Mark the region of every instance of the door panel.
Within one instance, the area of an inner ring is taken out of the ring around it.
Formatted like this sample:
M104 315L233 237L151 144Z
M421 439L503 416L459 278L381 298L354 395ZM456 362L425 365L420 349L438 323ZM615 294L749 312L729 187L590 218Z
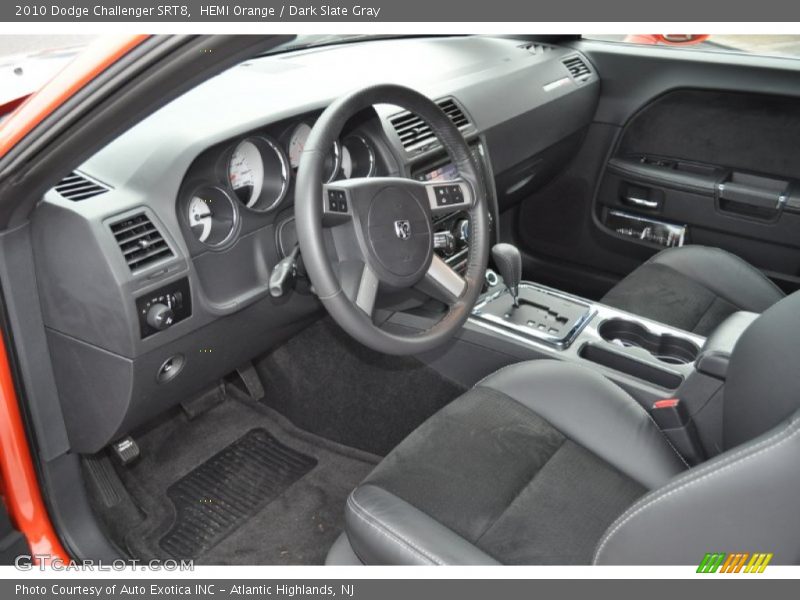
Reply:
M763 270L788 292L800 287L800 100L800 61L752 56L589 42L579 42L578 47L592 61L601 78L601 93L597 113L579 155L548 187L524 199L514 217L517 238L526 256L526 277L599 298L613 283L667 244L690 243L717 246L732 252Z
M734 253L770 274L790 290L795 285L800 268L800 187L793 177L800 174L800 153L796 148L800 133L800 103L796 99L758 94L696 90L676 90L667 93L645 107L627 124L609 161L595 200L595 212L610 235L641 236L634 243L653 246L679 244L676 238L665 237L663 228L651 225L649 231L641 229L652 221L678 226L666 229L679 232L684 242L717 246ZM630 227L623 215L634 217Z

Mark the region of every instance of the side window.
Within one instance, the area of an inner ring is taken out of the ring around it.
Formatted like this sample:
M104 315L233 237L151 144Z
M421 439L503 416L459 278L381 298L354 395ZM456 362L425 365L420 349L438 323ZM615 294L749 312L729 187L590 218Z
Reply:
M680 48L702 51L747 53L756 55L800 58L800 35L739 35L705 34L646 34L602 35L583 35L585 39L620 43Z

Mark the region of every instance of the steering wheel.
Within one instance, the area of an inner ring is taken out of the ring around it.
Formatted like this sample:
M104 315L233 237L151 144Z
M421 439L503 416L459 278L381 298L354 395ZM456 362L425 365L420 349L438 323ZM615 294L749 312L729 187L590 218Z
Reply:
M481 291L489 252L489 220L486 194L468 145L458 129L433 101L410 88L388 84L368 87L339 98L324 111L312 129L300 160L295 190L295 218L300 249L306 270L317 295L334 320L355 339L376 351L398 355L419 353L435 348L453 336L465 323ZM415 113L431 127L458 170L459 178L449 181L423 182L397 177L358 178L323 184L326 157L346 122L357 113L373 105L382 103L396 105ZM384 330L373 322L373 312L378 288L394 290L414 288L445 302L448 307L446 314L428 330L410 333ZM469 213L470 237L466 273L462 276L434 253L432 215L463 210Z

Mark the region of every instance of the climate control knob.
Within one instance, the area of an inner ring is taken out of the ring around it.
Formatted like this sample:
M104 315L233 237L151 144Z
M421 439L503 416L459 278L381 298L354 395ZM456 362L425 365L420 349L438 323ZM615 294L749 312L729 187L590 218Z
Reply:
M151 306L147 313L147 323L153 328L157 330L164 330L173 324L174 320L174 314L172 308L162 303L156 303Z

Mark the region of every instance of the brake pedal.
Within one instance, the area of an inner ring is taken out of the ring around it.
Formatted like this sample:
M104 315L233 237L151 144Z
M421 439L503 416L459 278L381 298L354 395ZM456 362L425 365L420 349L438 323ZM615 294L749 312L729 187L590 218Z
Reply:
M139 446L131 436L127 436L111 444L110 447L113 454L122 466L127 466L139 459L141 452Z

